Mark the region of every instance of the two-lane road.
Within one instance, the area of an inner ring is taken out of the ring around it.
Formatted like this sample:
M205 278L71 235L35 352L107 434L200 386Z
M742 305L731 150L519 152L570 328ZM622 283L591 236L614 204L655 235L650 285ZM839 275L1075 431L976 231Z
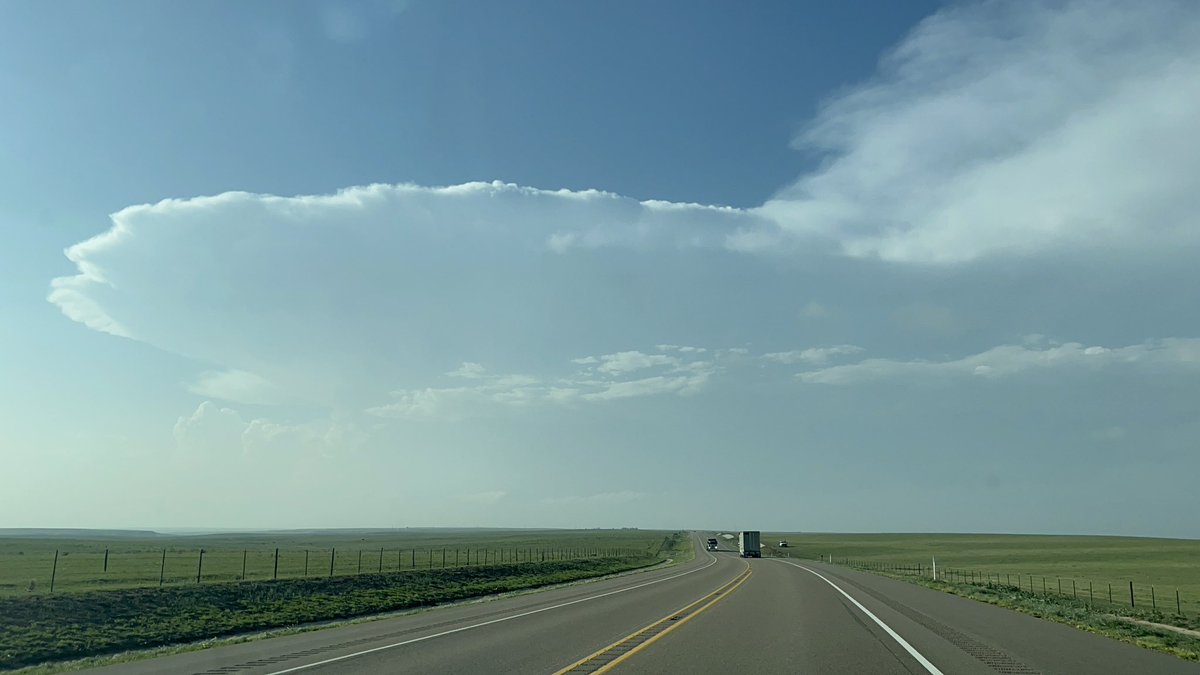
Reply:
M751 670L764 673L995 674L1077 673L1099 675L1137 673L1200 675L1200 665L1017 613L902 582L824 564L784 559L743 560L731 551L708 553L701 543L706 534L695 539L696 559L684 564L621 577L488 601L450 606L373 621L170 656L100 669L118 675L157 673L277 675L284 673L555 673L559 672L698 673Z
M739 591L682 630L664 637L655 647L632 656L620 672L639 673L674 672L716 672L733 667L767 673L846 673L942 675L1050 674L1113 675L1150 674L1200 674L1200 665L1004 609L903 582L821 563L783 559L753 560L753 576Z
M371 621L111 666L94 670L114 675L228 673L261 675L303 672L324 675L336 673L553 673L706 596L737 578L747 567L740 558L710 554L696 538L694 560L679 565L587 583L473 603L458 604Z

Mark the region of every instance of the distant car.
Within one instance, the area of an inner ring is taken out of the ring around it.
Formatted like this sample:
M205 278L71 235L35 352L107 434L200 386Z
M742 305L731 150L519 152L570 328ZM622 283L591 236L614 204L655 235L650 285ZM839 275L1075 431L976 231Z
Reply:
M717 550L719 546L717 540L714 538L709 538L707 541L707 550Z
M789 547L789 543L786 541L780 541L778 545L779 547L784 548Z

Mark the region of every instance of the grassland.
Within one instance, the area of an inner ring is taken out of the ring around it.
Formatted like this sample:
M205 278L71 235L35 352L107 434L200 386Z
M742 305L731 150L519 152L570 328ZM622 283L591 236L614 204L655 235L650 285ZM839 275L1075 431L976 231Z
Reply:
M764 544L773 545L786 538L791 546L786 551L794 557L825 558L832 556L835 562L846 560L861 563L889 563L893 565L920 565L926 570L934 557L941 569L1004 581L1015 580L1018 574L1027 590L1032 576L1033 591L1057 592L1061 580L1064 595L1072 595L1071 581L1075 581L1074 594L1084 597L1091 583L1091 597L1098 603L1108 603L1108 587L1113 586L1113 609L1129 606L1129 582L1133 580L1137 607L1149 609L1153 603L1161 610L1175 611L1175 590L1179 591L1181 612L1194 616L1200 614L1200 540L1086 536L939 534L824 534L764 533Z
M12 588L0 598L0 670L70 659L164 646L320 621L355 617L589 578L657 564L669 557L681 558L691 551L690 537L683 533L619 530L550 531L423 531L297 533L170 538L148 537L134 541L126 536L105 542L74 538L0 538L0 560L6 560L16 580L35 574L57 548L61 573L65 550L88 562L73 578L68 574L65 591L38 584L33 591ZM201 547L207 551L201 582L196 583L194 566L170 576L171 583L157 584L163 551L173 547L197 564ZM303 552L310 550L310 575L304 579L300 565L287 566L291 578L283 578L282 550ZM108 543L110 577L98 576L94 568ZM281 579L272 581L275 547L281 548ZM347 552L334 557L334 575L329 574L329 551ZM243 550L247 561L247 580L241 580ZM358 551L363 550L363 571L358 571ZM258 566L251 566L251 553L258 554ZM453 551L459 551L459 566L453 565ZM410 565L416 550L416 568Z
M1004 607L1191 660L1200 660L1200 550L1200 541L1125 537L1068 536L887 534L865 535L771 533L764 538L765 554L828 560ZM930 567L935 556L939 568L938 580L933 580ZM788 548L777 547L780 540L788 540ZM1133 581L1133 602L1128 592Z
M197 583L198 571L201 583L324 577L335 576L522 561L570 559L595 556L656 554L665 533L634 530L493 530L403 529L395 530L349 530L184 536L160 536L149 533L108 537L0 536L0 597L49 593L52 579L55 593L159 586L160 572L163 586Z

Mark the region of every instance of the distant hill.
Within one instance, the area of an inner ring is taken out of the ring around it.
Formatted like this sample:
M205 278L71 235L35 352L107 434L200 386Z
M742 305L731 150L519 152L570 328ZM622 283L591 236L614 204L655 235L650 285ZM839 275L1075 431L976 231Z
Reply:
M117 530L74 528L0 528L0 537L42 538L133 539L142 539L162 536L157 532L149 530Z

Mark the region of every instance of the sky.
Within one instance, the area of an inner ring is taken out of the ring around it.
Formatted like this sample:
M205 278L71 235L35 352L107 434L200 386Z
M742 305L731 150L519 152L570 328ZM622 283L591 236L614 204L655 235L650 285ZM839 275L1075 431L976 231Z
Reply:
M38 2L19 0L0 4L0 527L288 528L441 526L714 528L798 531L1076 533L1200 538L1200 264L1200 5L1181 1L775 3L659 2Z

